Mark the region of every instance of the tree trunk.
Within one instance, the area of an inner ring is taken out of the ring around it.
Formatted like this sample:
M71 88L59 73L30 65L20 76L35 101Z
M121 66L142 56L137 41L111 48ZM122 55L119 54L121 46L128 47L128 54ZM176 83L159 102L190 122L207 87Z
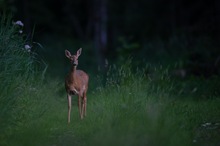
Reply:
M98 65L99 65L101 70L104 71L105 71L105 57L107 49L107 0L94 0L94 46L95 48Z

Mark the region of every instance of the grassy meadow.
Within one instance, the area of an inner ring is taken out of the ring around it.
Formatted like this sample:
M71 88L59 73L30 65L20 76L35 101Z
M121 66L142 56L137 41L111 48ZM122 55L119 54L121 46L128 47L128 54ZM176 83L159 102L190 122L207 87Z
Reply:
M211 146L215 146L220 145L220 93L219 95L220 79L217 75L209 78L197 77L189 77L185 79L174 77L169 73L173 70L173 67L148 65L144 67L133 67L132 59L128 59L125 63L117 65L110 65L105 76L100 73L94 74L89 70L90 80L88 95L87 116L84 120L80 120L77 105L77 97L72 97L73 103L71 118L71 123L67 125L67 101L64 86L64 75L58 78L54 77L52 73L62 68L56 68L56 63L51 66L47 66L33 50L41 46L28 42L23 35L18 33L22 26L11 24L11 19L4 18L1 19L0 34L0 64L1 68L0 73L0 145L3 146L78 146L99 145L108 146L112 145L143 146ZM27 49L26 45L30 45L32 50Z

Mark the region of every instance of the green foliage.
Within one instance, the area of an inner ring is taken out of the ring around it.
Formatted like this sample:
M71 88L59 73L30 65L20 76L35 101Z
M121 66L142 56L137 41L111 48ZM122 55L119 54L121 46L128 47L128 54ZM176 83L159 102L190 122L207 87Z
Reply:
M29 116L33 115L31 106L33 106L33 102L39 98L35 98L35 100L30 100L32 93L37 91L35 86L39 83L33 84L37 79L40 83L42 80L41 75L43 74L42 70L39 70L39 66L42 64L37 59L37 55L32 51L32 47L25 39L22 31L23 27L23 23L20 21L12 22L12 17L3 14L0 18L0 67L1 65L0 74L0 79L1 83L0 88L1 91L0 96L0 108L1 106L0 115L0 120L1 134L0 138L1 140L5 138L4 136L12 132L11 130L14 128L16 129L17 126L25 124L24 122Z
M140 44L137 42L132 42L130 38L130 40L128 40L124 37L119 37L118 40L119 47L117 47L116 52L116 53L121 55L117 56L120 58L117 60L121 61L125 61L125 58L129 56L130 57L134 57L134 53L135 55L138 49L139 51L140 47Z
M20 76L20 75L24 76L28 76L35 72L34 65L33 66L35 54L25 47L27 44L24 39L22 34L19 33L20 30L22 30L21 26L14 24L12 24L11 18L7 18L6 16L3 16L1 20L0 35L1 44L0 45L1 61L0 59L1 71L1 76L10 77L5 81L12 80L13 82L14 77ZM14 75L16 74L17 76Z

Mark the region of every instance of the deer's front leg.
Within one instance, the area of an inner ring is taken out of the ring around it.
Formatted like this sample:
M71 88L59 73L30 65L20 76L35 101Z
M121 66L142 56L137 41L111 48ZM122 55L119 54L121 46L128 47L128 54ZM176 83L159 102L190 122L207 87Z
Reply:
M70 123L71 109L71 95L67 94L68 104L68 123Z
M82 115L82 105L81 96L79 94L78 99L78 103L79 115L81 119L83 118Z

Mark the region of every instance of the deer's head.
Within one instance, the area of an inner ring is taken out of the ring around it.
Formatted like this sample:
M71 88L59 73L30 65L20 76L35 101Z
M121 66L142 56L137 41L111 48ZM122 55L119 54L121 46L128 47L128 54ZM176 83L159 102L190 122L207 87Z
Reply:
M80 48L75 55L73 55L67 50L65 50L65 54L68 59L69 59L72 65L77 66L78 64L78 57L80 56L82 49L83 48Z

